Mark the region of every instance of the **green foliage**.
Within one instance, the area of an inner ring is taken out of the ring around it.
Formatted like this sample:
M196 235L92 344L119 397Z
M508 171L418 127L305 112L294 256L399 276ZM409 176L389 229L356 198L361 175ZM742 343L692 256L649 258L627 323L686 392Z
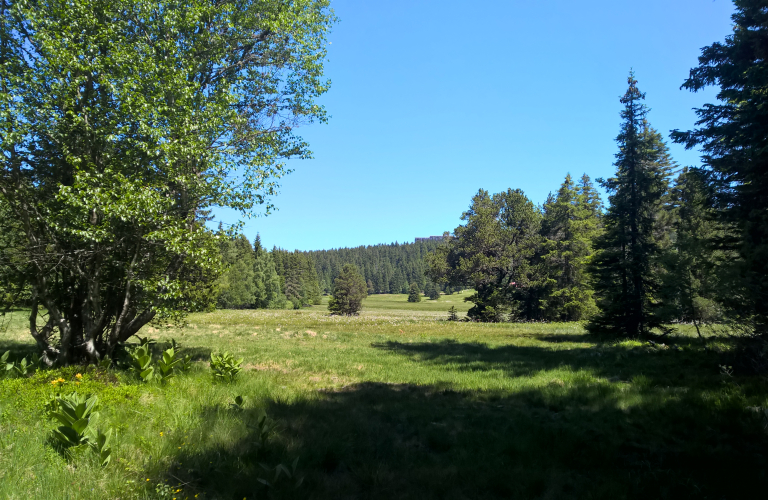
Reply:
M545 291L542 301L543 317L548 320L563 321L577 321L590 317L596 310L593 294L587 271L587 265L593 254L593 243L602 230L600 218L601 212L600 198L589 177L585 173L577 186L568 174L555 197L551 196L543 206L542 235L544 239L541 251L541 257L545 279L543 283Z
M245 408L243 406L245 400L243 396L239 395L234 397L234 402L230 404L230 408L235 409L233 410L241 411Z
M211 353L211 358L210 365L214 379L215 381L232 382L242 370L242 366L243 358L235 359L233 355L228 352L221 354L217 354Z
M6 351L0 358L0 379L3 376L9 377L10 376L26 377L38 369L40 365L40 359L33 354L29 362L25 356L19 362L13 362L10 358L10 351Z
M271 478L272 479L258 478L258 481L268 487L273 487L279 484L279 481L287 481L291 482L294 488L299 488L303 482L303 477L297 477L296 470L299 458L297 457L292 463L290 468L282 464L279 464L274 467L271 467L266 464L261 464L261 467L270 474Z
M276 432L277 424L265 414L262 414L257 420L256 426L248 424L249 429L254 432L256 440L253 443L258 453L262 453L266 448L269 438Z
M112 366L112 359L108 356L104 356L99 362L98 364L100 368L106 371L107 370Z
M417 284L415 282L410 284L408 295L408 302L415 303L421 301L421 293Z
M172 347L162 353L162 355L157 364L159 369L158 376L161 382L166 382L175 376L175 372L179 370L182 360L177 355L175 349Z
M334 314L350 316L358 314L362 307L363 300L367 297L367 288L366 283L363 277L359 272L356 266L352 264L345 264L338 276L334 281L332 295L328 303L328 309L332 315Z
M594 287L598 299L599 313L591 319L588 328L591 332L635 338L649 334L655 329L667 331L663 324L661 283L664 255L668 247L666 240L669 230L667 201L670 171L673 165L660 134L650 127L646 120L647 109L640 101L646 96L638 90L634 76L631 72L628 81L629 87L621 101L625 106L621 114L623 121L620 133L616 140L619 146L615 164L617 168L616 176L600 182L609 193L610 205L603 219L605 231L595 244L598 251L593 260Z
M331 292L333 280L337 277L345 263L355 264L367 283L370 282L368 294L408 293L409 283L416 282L421 290L425 285L426 255L440 244L435 241L421 241L413 243L395 243L305 252L313 261L316 267L320 283L327 293Z
M768 108L765 104L765 96L768 89L768 59L764 56L768 29L764 0L734 0L735 11L732 17L733 32L722 42L717 42L702 49L698 64L681 87L696 92L712 85L718 86L717 102L708 104L697 110L697 129L685 132L673 131L672 139L688 148L701 147L707 182L712 192L711 205L719 222L729 229L729 234L714 237L712 242L732 255L725 266L721 266L719 274L722 278L723 302L731 317L742 324L750 324L750 334L768 338L768 170L764 167L768 161Z
M457 321L458 319L457 312L455 306L451 306L451 307L448 312L448 320L451 321Z
M294 310L304 305L321 304L321 291L315 266L311 258L305 253L297 251L290 252L274 247L269 256L274 260L276 271L280 278L284 295L286 299L294 304Z
M272 255L261 247L260 238L258 234L254 242L254 307L259 308L266 308L279 309L285 307L285 297L281 290L281 285L280 276L278 275Z
M220 229L219 234L222 262L226 266L226 270L219 279L218 285L219 291L217 302L217 307L230 309L251 307L256 302L255 261L254 253L249 242L242 234L233 238L227 237Z
M521 190L510 190L490 196L486 190L480 190L473 198L469 210L463 213L461 218L467 223L454 229L454 237L444 242L428 259L430 279L453 286L472 286L476 292L464 299L475 304L467 314L474 320L489 322L505 321L511 318L538 319L540 315L541 281L540 270L533 258L540 245L541 214Z
M440 294L439 287L435 283L428 279L424 294L432 300L437 300L440 298Z
M0 374L7 376L11 375L15 372L14 367L14 363L10 359L10 351L6 351L0 358Z
M74 392L70 394L55 396L46 404L47 416L61 424L57 429L53 430L53 436L59 446L66 450L87 445L96 453L102 466L106 466L111 461L111 449L109 445L112 431L110 428L105 434L98 429L94 425L98 417L98 411L99 406L98 399L95 395L87 397Z
M0 204L17 222L18 241L0 244L3 253L0 282L15 284L15 291L2 286L2 297L32 298L30 333L50 361L64 365L86 358L92 362L111 352L152 320L175 321L190 311L207 309L215 298L213 291L221 268L217 238L205 225L213 206L232 209L248 217L270 208L280 177L286 174L285 159L309 157L308 145L294 134L295 126L326 118L324 109L314 101L330 87L322 75L327 42L325 37L335 20L326 0L294 2L221 2L46 0L4 2L0 33L2 60L0 67Z
M149 343L143 343L143 344L133 349L128 351L129 360L128 360L130 369L141 381L148 382L154 378L154 368L152 365L152 355Z

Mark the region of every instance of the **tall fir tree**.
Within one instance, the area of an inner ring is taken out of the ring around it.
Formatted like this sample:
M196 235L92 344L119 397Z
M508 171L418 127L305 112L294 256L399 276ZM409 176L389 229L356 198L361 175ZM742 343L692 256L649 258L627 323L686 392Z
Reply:
M733 262L733 271L725 274L734 278L726 287L730 293L725 303L733 318L752 325L752 334L768 341L768 107L765 102L768 91L768 12L765 0L734 0L733 31L722 43L718 42L702 49L698 66L692 69L682 87L695 92L711 85L719 85L718 102L696 110L698 116L697 129L685 132L674 131L671 138L689 148L700 146L703 152L702 160L715 193L715 207L722 222L733 229L733 238L724 238L719 242L741 257Z
M616 140L619 146L615 164L617 169L615 177L599 181L609 194L610 205L603 219L605 231L596 242L597 252L593 261L592 270L599 311L586 326L592 332L635 338L648 335L655 329L666 331L661 312L661 282L660 261L664 247L663 240L665 235L660 226L665 217L665 198L668 194L672 163L667 148L660 135L646 121L647 109L641 101L646 97L638 88L632 71L628 79L628 90L620 100L624 107L621 113L622 123L621 130Z
M561 186L556 196L551 196L543 207L542 235L544 236L543 260L546 277L546 294L542 301L544 316L547 320L564 321L576 321L588 318L596 312L596 308L586 266L593 253L593 242L600 233L600 200L597 192L586 174L581 178L580 184L576 185L569 174Z

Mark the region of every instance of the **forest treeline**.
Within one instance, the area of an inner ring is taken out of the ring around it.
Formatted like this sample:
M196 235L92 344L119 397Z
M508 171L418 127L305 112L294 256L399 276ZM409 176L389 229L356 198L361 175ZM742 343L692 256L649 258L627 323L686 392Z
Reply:
M278 247L268 250L262 247L260 236L256 236L252 246L244 235L229 237L223 231L219 233L221 258L226 270L218 281L218 291L217 306L223 308L269 308L300 307L320 303L321 295L331 293L334 280L338 277L345 264L354 264L364 277L369 294L386 293L408 293L411 283L427 293L434 286L448 294L462 286L438 285L427 277L426 256L437 249L438 241L384 244L316 251L288 251Z

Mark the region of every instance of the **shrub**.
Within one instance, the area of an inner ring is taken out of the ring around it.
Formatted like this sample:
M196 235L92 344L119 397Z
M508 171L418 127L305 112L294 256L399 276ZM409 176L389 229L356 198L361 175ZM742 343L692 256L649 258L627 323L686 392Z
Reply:
M214 379L221 381L232 382L242 369L243 358L236 360L231 353L226 352L222 354L211 354L211 359L210 366L212 370Z
M111 450L109 443L111 436L111 428L105 434L92 425L98 417L98 399L95 395L88 397L74 393L67 395L53 397L47 405L48 417L63 424L53 431L53 436L59 446L66 450L83 446L89 446L98 456L102 466L107 465L111 458Z

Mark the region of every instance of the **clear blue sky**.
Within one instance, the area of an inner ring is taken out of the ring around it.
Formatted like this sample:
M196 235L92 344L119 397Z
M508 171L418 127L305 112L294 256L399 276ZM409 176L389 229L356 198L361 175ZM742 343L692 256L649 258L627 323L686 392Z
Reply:
M246 221L245 233L251 241L259 231L264 245L303 250L323 249L405 241L453 230L479 187L494 192L520 187L537 204L558 188L566 173L604 177L612 175L622 96L630 68L634 68L640 89L647 93L650 123L666 137L671 129L691 129L695 122L693 108L714 100L715 89L695 94L679 89L704 46L723 39L731 30L732 2L723 0L591 0L495 1L475 2L439 0L334 0L332 5L340 21L331 33L326 74L332 81L332 89L321 99L331 116L329 123L304 126L298 132L309 142L315 159L289 162L295 172L283 179L275 214ZM699 153L670 143L671 155L681 165L699 165ZM233 223L238 215L218 212L218 220Z

